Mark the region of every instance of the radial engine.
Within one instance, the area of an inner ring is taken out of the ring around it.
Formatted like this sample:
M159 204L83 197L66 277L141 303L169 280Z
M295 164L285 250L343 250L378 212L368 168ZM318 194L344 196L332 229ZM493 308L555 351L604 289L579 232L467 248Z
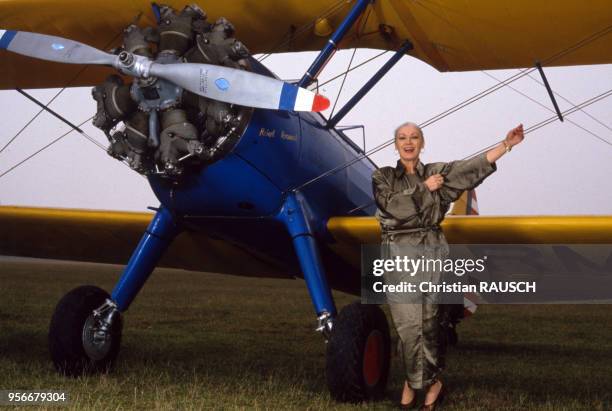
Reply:
M175 180L188 173L199 169L220 159L235 146L247 125L252 109L209 99L194 94L164 79L152 77L136 79L130 84L118 75L111 75L101 84L92 89L92 94L97 103L97 112L93 121L94 125L104 131L110 142L108 153L113 157L125 162L133 169L142 175L156 175ZM248 49L234 37L235 27L223 17L211 24L207 19L207 14L196 5L191 5L178 12L167 6L160 6L160 19L157 27L141 28L132 24L124 30L123 45L116 52L125 51L150 58L161 64L181 62L219 65L246 70L250 70Z

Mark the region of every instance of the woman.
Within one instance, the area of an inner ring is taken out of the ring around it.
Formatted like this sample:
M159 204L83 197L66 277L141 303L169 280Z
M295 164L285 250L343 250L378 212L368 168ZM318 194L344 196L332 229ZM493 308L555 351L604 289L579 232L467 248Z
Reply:
M447 247L447 241L439 227L451 203L460 197L463 191L473 189L496 170L495 162L524 139L522 124L508 132L506 138L495 147L469 160L441 163L421 164L419 157L425 143L422 131L416 124L408 122L401 125L395 130L395 147L400 157L395 168L385 167L375 171L372 178L374 195L378 208L377 216L382 227L382 243L390 248L404 246ZM404 408L410 408L415 402L415 390L425 389L424 410L434 410L441 399L443 384L439 377L443 369L446 345L444 340L445 306L436 304L391 304L390 308L393 320L399 336L400 350L406 377L400 405Z

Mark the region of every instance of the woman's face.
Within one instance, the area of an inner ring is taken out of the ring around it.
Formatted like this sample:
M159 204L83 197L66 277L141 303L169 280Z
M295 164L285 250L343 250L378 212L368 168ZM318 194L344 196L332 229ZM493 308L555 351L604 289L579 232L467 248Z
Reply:
M424 139L418 129L411 125L406 125L398 130L395 141L395 145L401 159L407 161L413 161L418 159L421 151L424 146Z

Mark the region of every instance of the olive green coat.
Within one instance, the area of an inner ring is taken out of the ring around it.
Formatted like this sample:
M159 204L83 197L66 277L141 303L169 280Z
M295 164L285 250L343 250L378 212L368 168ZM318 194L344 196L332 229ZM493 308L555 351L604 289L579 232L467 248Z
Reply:
M463 191L472 189L478 185L488 176L496 170L495 164L488 162L484 153L471 159L446 163L418 164L415 174L408 174L399 160L395 168L387 167L376 170L372 176L374 196L378 207L377 217L381 225L382 233L382 243L395 255L393 250L400 246L432 246L447 253L447 242L439 226L452 202L459 198ZM445 307L437 304L394 304L390 298L390 310L400 339L398 348L404 367L407 381L413 389L422 389L433 383L444 367L446 344L444 340L447 321ZM431 193L423 182L433 174L441 174L445 178L443 187ZM408 274L395 272L385 277L385 281L391 282L403 281Z

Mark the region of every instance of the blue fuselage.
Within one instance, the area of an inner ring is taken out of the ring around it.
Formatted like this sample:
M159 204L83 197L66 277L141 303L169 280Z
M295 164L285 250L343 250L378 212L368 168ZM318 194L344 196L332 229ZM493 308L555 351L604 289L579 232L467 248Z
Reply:
M179 184L172 184L160 178L151 177L150 182L154 192L165 207L187 217L196 226L232 241L253 247L267 254L278 254L271 251L283 249L288 237L276 225L275 217L279 211L287 193L325 172L359 157L363 152L338 130L326 128L325 119L317 113L300 113L255 109L240 140L228 155L197 173L187 177ZM344 215L361 206L366 206L350 215L370 215L376 210L372 203L371 176L376 167L369 159L363 157L350 166L299 189L311 212L310 221L318 239L323 243L333 241L327 236L325 226L329 217ZM260 64L256 70L270 75Z
M255 110L248 126L232 153L175 186L158 179L151 179L152 187L162 204L181 213L200 216L262 217L274 215L279 210L284 193L295 188L325 172L356 158L360 153L354 144L334 130L326 130L323 118L317 114L291 113L263 110ZM308 199L310 205L318 210L321 217L341 215L372 200L371 187L371 175L375 167L369 159L362 159L353 165L306 186L301 191ZM360 214L372 212L371 207Z

